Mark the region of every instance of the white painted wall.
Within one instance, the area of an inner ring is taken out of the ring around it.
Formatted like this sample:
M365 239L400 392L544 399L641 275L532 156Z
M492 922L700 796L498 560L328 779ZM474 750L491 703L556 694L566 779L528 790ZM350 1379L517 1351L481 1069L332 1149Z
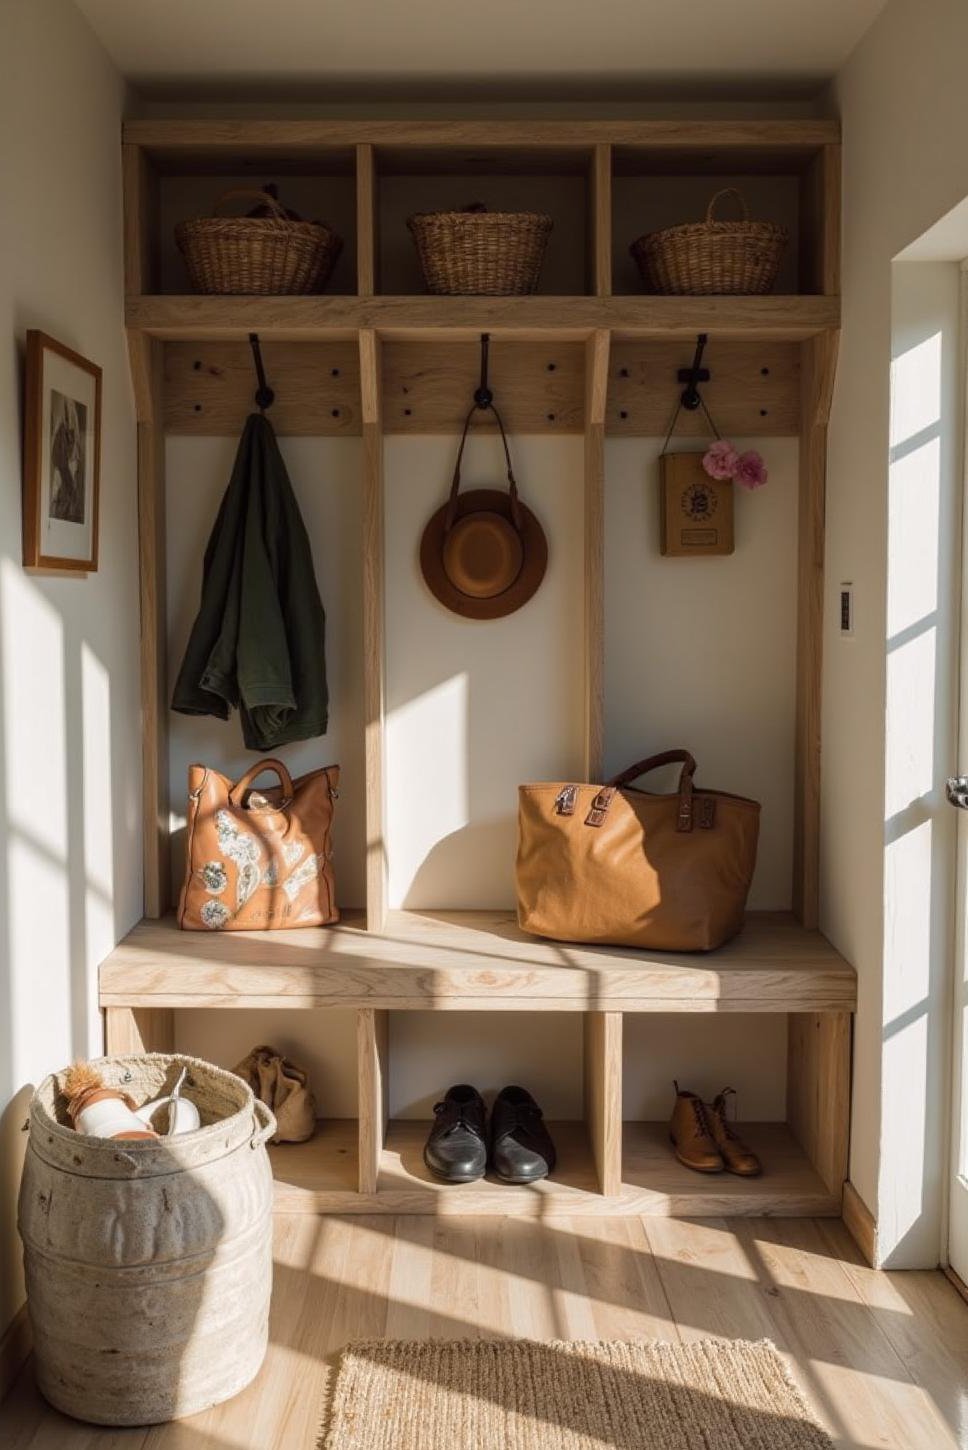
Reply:
M69 0L3 0L0 13L5 78L0 93L0 166L5 196L0 259L0 651L0 1334L24 1298L14 1212L25 1138L21 1130L32 1085L76 1056L101 1050L101 1025L96 1006L96 966L142 913L135 428L123 334L119 128L124 96L119 77ZM87 578L26 574L21 567L21 408L24 335L31 326L41 328L99 364L104 371L100 570Z
M753 797L762 803L760 848L751 897L754 909L789 909L791 902L795 656L798 442L794 439L735 439L739 448L758 447L771 470L767 487L752 494L735 488L735 553L712 559L663 558L659 551L658 440L609 439L606 445L606 538L605 763L607 776L650 754L672 746L689 748L699 762L698 780L710 786ZM651 777L642 782L649 789L671 788L673 773Z
M514 437L511 456L522 497L541 520L549 541L549 564L542 586L523 609L499 621L462 621L433 598L419 570L418 553L423 526L445 497L452 471L457 438L390 438L386 446L386 719L387 838L390 908L499 908L514 904L517 786L521 781L580 777L582 744L583 634L583 449L581 437ZM501 485L506 471L496 428L471 439L465 451L462 488Z
M541 517L549 538L549 570L535 599L508 620L462 622L439 606L424 585L417 558L422 527L445 493L457 440L445 437L391 437L386 441L387 829L392 907L513 907L517 783L529 779L580 778L582 659L582 446L580 437L524 437L511 440L522 495ZM772 472L766 490L736 498L736 553L722 560L663 560L658 539L658 440L609 440L606 452L606 733L608 771L671 745L687 745L698 756L702 780L763 801L762 842L752 900L756 907L782 909L790 905L794 704L797 442L791 439L759 440ZM337 757L344 768L336 876L343 903L360 901L363 850L359 610L359 452L353 440L282 439L282 445L310 532L329 626L333 712L330 736L285 752L299 769ZM522 1078L555 1117L581 1114L581 1023L567 1013L543 1018L539 1035L528 1015L400 1013L391 1024L390 1112L422 1118L449 1083L467 1078L489 1093ZM675 1075L707 1095L734 1084L746 1118L785 1117L786 1023L774 1017L709 1019L647 1016L627 1023L625 1113L632 1118L665 1116ZM354 1114L353 1027L346 1013L199 1012L177 1014L178 1045L231 1066L257 1041L269 1040L310 1067L324 1114ZM168 442L170 647L177 667L197 604L202 552L231 465L235 440L177 438ZM198 757L231 773L249 762L236 725L171 716L172 801L183 800L187 762ZM468 487L504 476L497 438L485 431L468 446L465 480ZM180 837L176 844L176 880L183 870ZM672 784L659 774L651 788ZM759 1050L748 1053L751 1029Z
M957 0L892 0L837 78L832 100L842 114L844 133L844 331L830 436L827 518L827 592L823 736L822 910L825 930L859 971L859 1008L855 1029L850 1179L879 1222L881 1258L893 1266L936 1264L941 1244L941 1140L947 1104L941 1075L949 1011L950 921L945 812L938 790L953 758L951 730L952 634L957 606L948 529L956 516L959 487L952 457L934 452L930 435L940 410L958 430L951 398L953 275L894 272L892 261L968 195L968 166L959 139L968 127L968 99L960 62L968 44L968 10ZM911 437L903 415L925 405L925 374L908 353L940 329L944 337L939 368L929 345L920 356L934 387L933 418L923 413L924 432ZM838 636L836 592L840 580L856 584L856 634L848 641Z

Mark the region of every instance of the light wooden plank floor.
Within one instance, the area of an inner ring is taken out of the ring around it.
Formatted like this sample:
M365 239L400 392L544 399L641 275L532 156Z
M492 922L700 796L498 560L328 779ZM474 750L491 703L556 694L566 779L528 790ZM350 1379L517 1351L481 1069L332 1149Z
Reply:
M0 1412L0 1444L7 1450L314 1450L322 1401L339 1349L354 1338L522 1336L544 1339L688 1339L711 1336L773 1339L837 1446L868 1450L937 1450L968 1446L968 1308L939 1272L878 1274L866 1267L839 1220L606 1218L536 1221L515 1218L279 1216L270 1354L256 1383L230 1403L179 1424L116 1433L78 1425L48 1409L35 1390L29 1365Z

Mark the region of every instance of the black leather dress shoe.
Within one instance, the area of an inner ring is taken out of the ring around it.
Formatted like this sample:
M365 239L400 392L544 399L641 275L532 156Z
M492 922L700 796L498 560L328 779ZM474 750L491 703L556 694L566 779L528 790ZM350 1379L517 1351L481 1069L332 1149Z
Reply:
M448 1090L443 1100L434 1106L435 1122L424 1147L424 1160L428 1168L437 1176L450 1183L463 1183L475 1181L483 1176L487 1167L486 1108L480 1094L470 1085L457 1085Z
M541 1109L529 1093L519 1086L508 1086L501 1091L493 1105L491 1119L491 1162L494 1171L503 1181L514 1184L529 1184L547 1176L556 1166L556 1150L544 1122Z

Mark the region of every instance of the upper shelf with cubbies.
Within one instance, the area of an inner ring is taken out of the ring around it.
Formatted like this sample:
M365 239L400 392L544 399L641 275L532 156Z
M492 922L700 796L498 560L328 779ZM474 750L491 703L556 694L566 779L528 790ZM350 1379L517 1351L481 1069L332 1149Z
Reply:
M619 337L680 337L703 329L720 336L798 341L838 326L839 130L830 121L688 122L394 122L157 120L129 122L125 130L128 325L135 331L171 340L231 339L253 329L279 339L350 339L362 328L401 338L472 335L484 327L508 336L582 338L603 327ZM298 297L188 296L186 272L172 237L177 221L208 213L224 191L271 182L302 216L330 221L345 241L342 254L323 294ZM628 249L635 237L659 227L702 219L713 193L727 186L741 190L755 218L784 223L791 237L774 293L767 296L669 297L646 293ZM491 210L539 210L552 216L553 228L535 296L502 298L427 296L406 220L413 212L456 209L478 201Z

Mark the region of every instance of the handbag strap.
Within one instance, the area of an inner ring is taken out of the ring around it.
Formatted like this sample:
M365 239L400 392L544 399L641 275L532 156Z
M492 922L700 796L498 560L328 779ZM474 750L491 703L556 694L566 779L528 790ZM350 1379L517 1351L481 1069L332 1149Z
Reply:
M286 765L278 758L267 758L255 763L233 784L229 792L229 800L233 805L241 806L244 792L261 773L271 770L278 776L282 786L284 798L281 807L293 800L294 790L292 779Z
M608 785L617 788L630 784L641 776L668 764L682 763L679 786L680 792L686 778L691 783L697 768L696 759L685 749L673 749L658 753L635 763L608 781Z
M605 821L609 807L615 795L622 787L630 784L641 776L667 764L678 763L682 765L678 787L678 807L676 828L678 832L689 832L693 829L694 811L693 793L694 787L693 778L698 765L689 751L678 749L662 752L639 761L614 777L596 793L585 821L586 826L600 827Z
M460 473L462 458L472 418L476 412L481 411L480 405L475 401L467 413L458 450L444 524L445 533L450 531L456 521L458 495L460 484ZM493 413L499 428L506 460L511 520L516 530L520 533L522 525L522 517L516 482L514 477L508 443L502 419L495 405L491 401L484 410Z

